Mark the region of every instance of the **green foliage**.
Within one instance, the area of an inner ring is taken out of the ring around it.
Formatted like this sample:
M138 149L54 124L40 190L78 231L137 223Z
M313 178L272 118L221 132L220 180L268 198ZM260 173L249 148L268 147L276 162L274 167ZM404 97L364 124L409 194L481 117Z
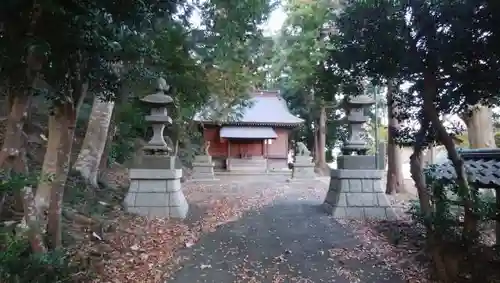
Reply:
M495 142L497 148L500 148L500 132L496 132L494 136Z
M39 86L49 99L56 103L74 99L81 94L81 88L88 82L91 93L111 98L118 87L118 74L109 63L123 60L129 62L133 62L154 56L154 50L144 36L153 31L153 24L159 19L176 12L176 5L153 1L131 1L113 2L91 1L81 2L76 5L70 2L57 2L45 1L38 3L11 1L3 1L0 8L2 29L0 39L0 60L2 80L9 81L11 89L22 88L30 88L34 75L40 75L49 86ZM27 67L31 73L25 77ZM26 67L25 58L29 59Z
M39 254L32 253L28 239L13 232L12 226L7 225L4 227L0 227L0 281L7 283L45 283L68 282L74 280L74 275L80 271L78 266L72 264L65 250L55 250ZM0 186L0 193L16 193L26 186L34 186L39 182L41 178L39 174L33 173L28 175L11 173L5 175L5 171L1 173ZM51 179L51 176L46 177Z
M0 235L0 281L7 283L46 283L71 282L74 275L79 271L78 266L72 265L70 260L64 251L53 251L41 254L35 254L30 251L30 247L27 239L15 236L9 233L4 233Z
M468 198L468 194L472 191L472 197L474 213L479 220L486 223L495 219L495 212L496 208L495 199L486 194L479 193L478 188L472 187L468 190L464 190L459 187L455 181L443 178L436 165L431 165L424 170L428 192L432 198L432 204L433 210L430 219L425 219L423 214L420 210L420 206L418 202L414 203L410 211L416 220L423 224L427 221L437 234L448 241L459 242L463 240L461 218L464 208L464 200Z
M40 181L42 177L36 172L28 174L19 173L13 172L9 172L4 170L0 170L0 193L7 193L18 192L25 187L29 186L32 187L36 185ZM43 178L52 178L52 176L46 176Z
M496 7L492 2L463 1L441 2L423 0L413 1L348 1L336 24L338 29L338 35L331 38L338 48L330 53L330 61L337 63L338 67L356 77L368 78L375 84L385 83L388 79L395 80L399 86L403 81L412 85L398 94L397 101L400 108L405 110L398 114L400 120L422 120L422 95L431 91L436 93L437 109L440 115L461 113L467 106L480 102L488 104L497 102L498 97L497 92L500 74L494 66L499 54L493 46L498 42L499 31L497 25L492 23ZM403 132L408 132L409 136L414 137L411 127L406 127ZM433 133L429 132L428 138L434 138ZM468 52L475 49L479 52Z
M110 155L109 153L110 162L115 162L122 163L130 159L137 149L137 139L142 139L146 138L146 135L149 124L145 121L145 117L148 113L146 108L136 99L132 99L131 101L121 105L114 111L117 111L115 119L116 121L116 126L117 136L111 146Z
M341 122L342 114L338 100L342 97L341 90L343 86L343 82L339 73L331 69L333 65L328 62L329 49L335 48L335 44L329 41L330 35L333 29L332 25L338 8L329 1L285 1L284 9L287 13L287 18L276 41L274 49L273 68L272 72L273 80L272 85L280 88L283 96L287 101L292 112L305 120L305 125L297 133L296 138L306 143L310 149L313 144L314 123L317 125L321 106L327 106L327 147L332 148L340 141L344 133L343 123Z

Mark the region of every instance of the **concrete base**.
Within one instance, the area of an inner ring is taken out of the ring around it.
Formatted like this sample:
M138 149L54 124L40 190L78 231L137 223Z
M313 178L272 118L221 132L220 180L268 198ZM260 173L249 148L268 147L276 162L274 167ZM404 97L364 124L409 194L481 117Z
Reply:
M379 170L362 170L340 169L332 169L329 190L323 205L324 209L335 218L344 218L363 219L372 218L394 220L397 216L382 188L382 178L385 171Z
M312 161L312 157L308 156L296 156L295 159L292 176L292 180L295 179L314 179L316 178L316 174L314 171L314 164Z
M137 169L131 168L129 174L131 181L129 191L125 199L125 204L129 212L153 218L160 217L185 218L187 215L189 206L181 189L181 184L182 170L178 169Z
M193 163L193 169L191 178L194 181L216 180L214 173L214 164L212 160L211 156L203 155L199 155L201 156L195 156L195 159Z

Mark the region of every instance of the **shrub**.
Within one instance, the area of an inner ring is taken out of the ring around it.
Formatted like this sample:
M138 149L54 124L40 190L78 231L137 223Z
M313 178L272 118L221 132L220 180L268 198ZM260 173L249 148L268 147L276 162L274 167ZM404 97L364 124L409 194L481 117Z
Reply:
M69 258L64 251L53 251L41 254L35 254L31 252L29 244L26 238L14 235L10 232L5 232L0 235L1 242L0 243L1 248L0 255L0 281L7 283L46 283L71 282L73 274L77 273L77 267L71 265Z
M461 223L462 219L463 205L462 199L466 193L456 184L455 180L450 180L443 178L439 171L439 165L432 165L423 170L424 171L428 192L432 198L433 212L431 219L424 219L420 212L419 203L415 202L410 210L416 221L422 223L429 220L438 235L450 242L456 242L462 239ZM495 200L489 196L480 193L479 189L471 186L470 191L472 195L472 199L474 204L474 212L480 221L485 222L495 219Z

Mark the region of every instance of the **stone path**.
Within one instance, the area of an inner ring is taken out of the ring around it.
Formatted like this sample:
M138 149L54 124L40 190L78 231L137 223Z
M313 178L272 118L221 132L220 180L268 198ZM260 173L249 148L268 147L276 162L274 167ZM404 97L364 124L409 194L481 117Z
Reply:
M182 252L187 258L182 267L165 283L192 283L201 282L205 283L260 282L301 282L378 283L399 283L405 282L392 271L382 268L383 262L381 258L339 258L330 254L329 250L343 248L347 250L357 248L359 244L355 238L338 223L323 213L319 208L320 201L314 198L305 198L294 189L288 194L275 201L272 205L249 213L235 222L221 226L217 231L205 236L193 247Z

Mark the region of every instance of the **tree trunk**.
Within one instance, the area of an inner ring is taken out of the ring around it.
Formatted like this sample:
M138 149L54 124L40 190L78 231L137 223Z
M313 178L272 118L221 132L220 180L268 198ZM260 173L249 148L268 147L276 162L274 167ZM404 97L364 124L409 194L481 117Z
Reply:
M76 106L72 103L67 103L57 108L54 117L56 126L51 130L57 130L60 134L59 146L58 146L56 154L56 167L54 179L50 193L50 200L48 212L47 233L49 237L50 248L59 248L61 245L61 215L63 198L64 188L68 175L71 157L71 151L73 143L76 120L77 115ZM52 133L49 132L49 138Z
M495 137L495 130L493 124L493 114L491 108L479 104L472 107L461 117L467 127L469 147L474 149L483 148L496 148ZM497 196L495 190L489 189L479 189L483 195L492 198L497 198L497 201L500 201L500 196ZM498 231L500 231L500 221L497 220ZM496 243L500 243L500 238L499 236Z
M24 138L23 137L23 128L30 103L31 98L31 94L27 91L23 93L17 93L14 95L9 95L8 98L9 113L6 122L6 128L4 136L4 140L0 154L0 168L7 169L13 169L14 172L27 174L27 167L25 155L26 154ZM15 200L14 206L16 211L23 211L23 198L20 192L14 192ZM1 198L3 201L5 196L3 193Z
M39 214L37 210L33 192L31 187L24 187L21 191L23 197L24 211L27 229L27 234L30 241L30 245L34 253L42 253L47 251L43 238L41 229L40 224Z
M50 201L51 189L54 182L58 163L57 156L58 149L61 142L61 138L66 138L61 136L62 132L60 131L64 126L60 124L62 121L57 119L58 113L54 112L53 115L50 115L48 121L48 139L47 148L44 157L44 161L42 167L42 177L38 184L35 197L35 202L40 213L44 210L48 209ZM77 99L75 111L76 115L77 115L87 91L87 87L86 83L83 87L82 92Z
M7 118L6 129L4 137L4 140L0 154L0 166L1 168L13 166L13 163L22 161L19 159L23 144L22 140L23 134L24 119L27 114L29 102L31 95L23 94L9 97L10 111Z
M116 111L113 111L113 113L110 120L111 120L109 128L105 146L104 149L100 162L98 170L102 172L107 169L108 169L110 156L111 149L112 147L111 146L115 137L117 132L117 128L116 123L114 120L116 119L115 115Z
M437 94L437 86L435 74L431 72L424 74L424 82L426 86L423 99L424 107L424 114L431 124L437 134L437 138L445 147L456 172L457 178L457 184L461 189L462 192L460 196L464 206L464 215L463 238L468 242L474 242L478 236L477 225L477 216L475 212L471 193L463 160L458 154L457 150L451 136L447 133L445 128L440 120L434 101Z
M493 120L492 115L492 109L486 106L480 105L476 105L472 107L471 106L470 110L461 117L465 123L467 127L468 135L468 139L470 148L496 148L494 136Z
M92 186L97 187L98 172L101 159L106 146L106 143L112 115L114 107L114 102L109 102L103 101L96 97L94 100L86 133L80 152L74 164L74 169L79 172L86 181Z
M31 187L26 186L16 193L16 197L19 198L17 206L21 206L24 213L25 221L24 220L26 234L29 240L31 249L35 253L42 253L47 250L44 243L37 212ZM9 148L10 144L15 146L18 148L7 151L13 153L12 155L7 155L6 163L3 164L8 166L12 169L11 174L24 174L25 176L29 173L28 166L26 159L26 150L22 132L24 120L26 116L26 111L23 111L20 120L14 119L9 121L17 120L18 121L12 124L8 123L6 134L6 141L3 146ZM15 114L8 117L18 117L18 110L24 107L23 104L24 99L22 97L19 99L15 99L11 101L11 114ZM28 98L26 106L30 104ZM15 143L12 141L14 140L18 141ZM4 199L2 196L2 203Z
M313 133L314 137L314 144L313 155L316 167L319 167L319 147L319 129L316 128Z
M423 145L429 126L429 120L426 117L421 124L421 128L418 133L413 147L414 151L410 158L410 165L411 175L417 189L420 207L426 230L427 242L427 248L430 252L434 263L435 269L439 278L442 282L451 283L450 278L451 274L446 265L444 252L442 248L442 242L436 232L432 223L433 206L430 195L427 189L423 172L423 168L422 155Z
M404 176L402 170L402 149L397 145L395 140L397 132L400 128L399 122L397 118L398 109L394 97L394 87L392 81L389 80L387 84L388 122L389 122L388 129L388 143L387 150L388 166L386 188L386 193L389 194L400 193L404 191Z
M50 115L48 119L48 139L47 146L42 167L42 176L37 188L35 197L35 201L38 211L46 210L49 206L50 200L50 192L56 171L57 159L57 153L59 145L61 141L61 134L62 134L60 130L61 126L59 125L55 115Z
M323 170L327 168L326 159L326 109L324 105L323 104L320 108L319 124L318 133L318 141L317 164L320 169Z
M128 85L123 84L119 91L119 99L116 100L112 114L110 119L110 123L105 147L101 159L99 167L99 172L108 169L109 159L109 155L112 147L111 146L117 134L118 129L116 121L117 111L121 105L126 104L132 92Z

